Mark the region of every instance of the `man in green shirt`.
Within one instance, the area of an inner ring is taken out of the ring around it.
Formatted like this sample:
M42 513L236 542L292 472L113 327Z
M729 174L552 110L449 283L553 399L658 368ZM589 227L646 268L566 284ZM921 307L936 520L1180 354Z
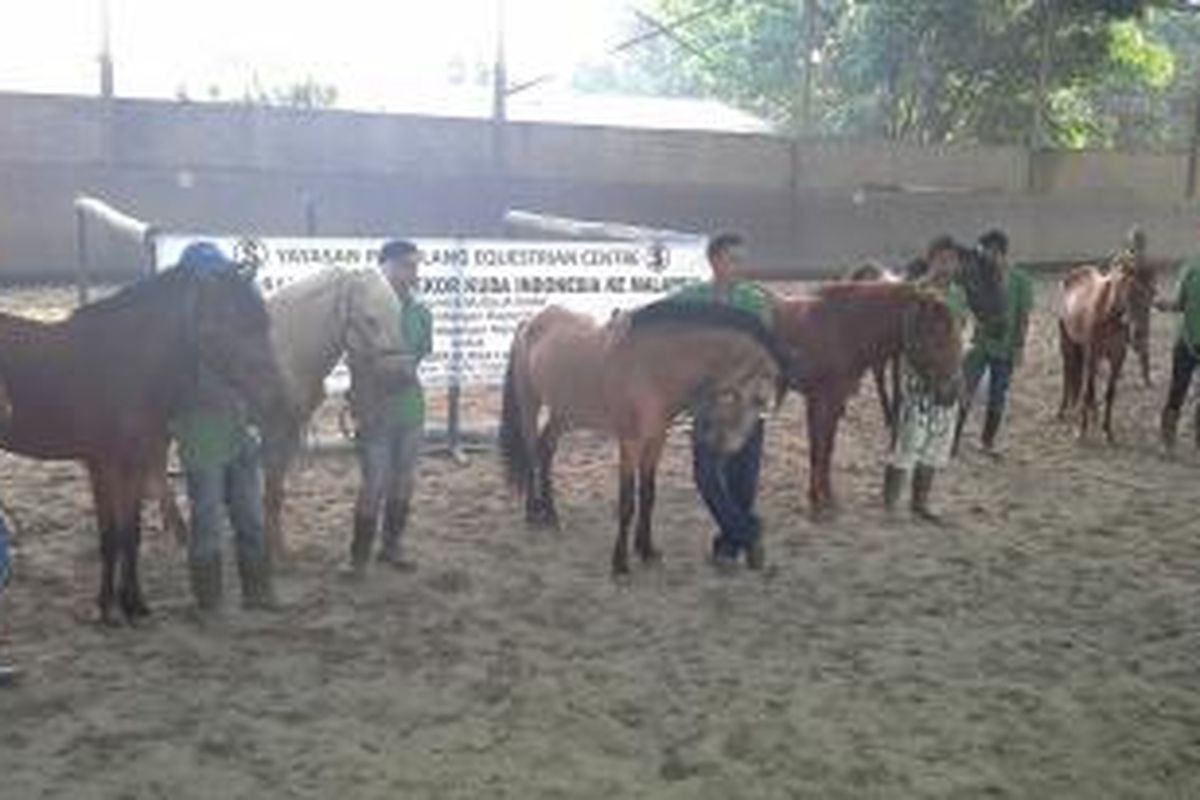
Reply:
M985 373L989 374L987 405L981 438L985 453L996 456L995 442L1003 417L1013 372L1022 363L1030 316L1033 305L1033 281L1028 273L1017 267L1009 266L1007 258L1009 244L1007 235L1001 230L993 229L982 235L978 243L986 258L991 258L1001 273L1005 294L1005 311L1002 318L990 324L976 323L972 344L964 359L964 375L965 391L954 438L954 447L956 451L978 387Z
M1163 444L1168 453L1174 450L1180 413L1189 389L1194 371L1200 363L1200 258L1194 258L1185 263L1177 295L1173 300L1161 300L1154 305L1162 311L1181 312L1183 316L1178 337L1173 351L1171 384L1161 419L1161 435ZM1200 448L1200 404L1196 404L1195 437L1196 445Z
M764 423L760 420L740 451L731 455L723 455L699 439L693 424L692 448L694 480L703 499L718 525L719 533L713 542L712 557L714 566L723 571L734 569L739 558L744 552L748 568L760 570L765 559L761 539L761 521L754 511L761 465ZM773 325L774 311L773 298L764 288L738 277L742 267L741 253L742 237L727 232L711 239L707 248L707 256L712 272L712 280L688 285L671 296L674 301L725 304L756 316L770 329Z
M378 391L366 390L360 384L361 371L353 370L356 387L352 388L357 429L357 442L362 480L355 507L354 531L350 556L350 576L360 579L364 574L380 524L381 505L383 511L381 544L378 560L403 571L415 566L403 551L402 538L409 515L417 462L422 442L425 414L425 399L417 371L420 361L432 351L432 314L415 296L419 254L415 245L402 239L385 243L379 252L379 263L400 301L402 312L396 323L400 328L407 352L399 381Z
M227 509L236 540L237 560L244 608L273 610L279 607L271 584L271 567L264 531L259 444L251 430L243 402L233 388L217 375L201 365L186 398L168 424L176 442L185 477L190 510L190 530L188 556L192 591L200 612L206 615L219 611L222 599L222 563L219 538L219 519L223 508ZM237 269L236 265L209 242L196 242L185 249L176 268L198 270Z

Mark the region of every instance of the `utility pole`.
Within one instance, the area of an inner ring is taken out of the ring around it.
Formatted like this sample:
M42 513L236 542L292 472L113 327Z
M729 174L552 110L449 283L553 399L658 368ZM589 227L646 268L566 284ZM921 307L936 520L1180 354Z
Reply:
M114 95L114 77L113 62L111 52L111 38L110 34L111 24L109 0L100 0L100 51L98 56L100 87L100 96L105 99L111 99Z
M817 19L818 13L817 0L798 0L799 9L802 14L805 27L803 62L803 71L799 115L800 131L802 135L812 134L812 118L811 113L813 78L817 41Z

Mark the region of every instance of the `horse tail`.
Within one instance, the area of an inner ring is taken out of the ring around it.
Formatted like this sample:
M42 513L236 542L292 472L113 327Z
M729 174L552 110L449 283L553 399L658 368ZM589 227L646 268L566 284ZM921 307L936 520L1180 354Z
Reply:
M526 326L522 324L516 331L510 350L503 386L501 417L498 440L508 486L523 495L528 491L532 482L534 458L529 446L532 432L526 430L525 417L520 388L517 383L525 377L518 374L519 362L523 357Z

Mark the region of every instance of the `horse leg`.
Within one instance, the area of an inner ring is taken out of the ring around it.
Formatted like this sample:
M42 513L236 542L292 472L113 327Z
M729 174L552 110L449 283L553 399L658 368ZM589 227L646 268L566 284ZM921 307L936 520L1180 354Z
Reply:
M560 528L555 502L553 482L553 462L558 442L566 426L564 418L552 412L537 441L536 492L539 496L536 505L537 523L555 530ZM530 494L534 494L535 486L530 486Z
M834 400L814 394L807 400L807 411L810 445L810 514L819 519L832 515L835 505L831 481L831 463L837 427L841 412L841 406Z
M139 576L139 560L141 537L141 519L142 495L146 477L144 469L128 468L115 473L113 491L115 529L119 532L121 569L118 597L121 609L128 623L132 624L138 619L149 615L150 611L142 593Z
M270 556L276 563L285 562L291 559L292 555L284 540L282 525L282 510L285 497L285 482L290 465L298 450L299 440L294 438L283 441L264 441L263 464L263 506L265 538Z
M1058 413L1058 419L1065 419L1068 411L1078 402L1083 363L1081 346L1072 341L1068 336L1064 325L1060 321L1059 327L1060 351L1063 363L1063 386L1060 407Z
M639 442L635 440L622 440L619 444L619 453L618 532L612 556L612 572L615 577L629 574L628 555L629 529L634 510L634 495L635 473L639 460Z
M1080 438L1085 438L1088 433L1091 417L1095 413L1097 404L1095 387L1096 375L1098 368L1098 357L1093 347L1086 347L1084 358L1084 393L1082 409L1080 432Z
M651 525L656 489L656 472L665 440L665 433L661 436L648 441L642 452L638 468L637 527L635 541L635 550L643 562L652 562L661 560L661 553L653 546Z
M872 367L872 372L877 394L881 407L885 424L890 432L895 426L894 411L887 384L887 366L886 362Z
M179 508L174 491L169 482L167 460L169 441L164 440L161 447L156 445L152 452L147 472L145 491L146 495L156 500L163 529L175 542L181 548L186 546L188 533L186 522Z
M89 462L87 466L94 504L95 513L100 539L101 571L101 582L97 601L101 625L110 626L115 624L112 615L112 609L114 598L114 580L118 551L118 533L115 523L108 476L112 466Z
M1121 375L1126 354L1126 348L1122 343L1110 355L1108 381L1105 396L1105 406L1103 426L1109 444L1115 444L1115 440L1112 425L1112 412L1118 383Z

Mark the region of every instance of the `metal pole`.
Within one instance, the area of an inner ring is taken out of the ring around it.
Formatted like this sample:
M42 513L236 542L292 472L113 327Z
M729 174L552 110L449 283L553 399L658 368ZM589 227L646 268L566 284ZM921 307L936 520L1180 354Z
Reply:
M89 267L86 231L87 227L85 212L79 208L75 208L76 224L77 268L76 276L77 296L78 305L85 305L88 301L88 279Z

